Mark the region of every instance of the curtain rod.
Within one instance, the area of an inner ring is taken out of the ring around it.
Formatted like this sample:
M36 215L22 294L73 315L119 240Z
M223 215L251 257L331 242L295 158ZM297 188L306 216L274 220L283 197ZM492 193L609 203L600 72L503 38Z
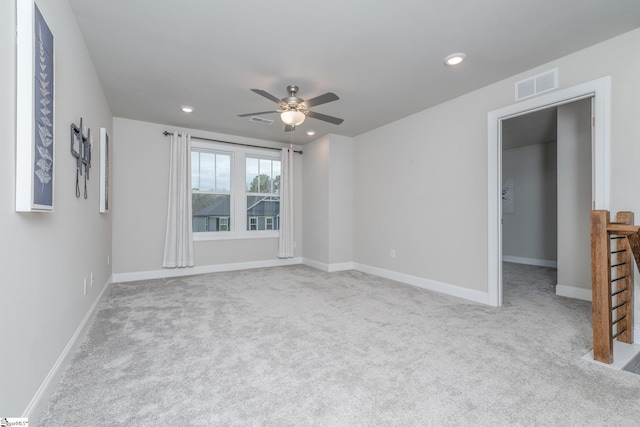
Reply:
M257 145L248 144L233 142L214 139L192 136L191 139L196 139L214 142L224 143L229 144L242 146L259 148L264 149L275 150L280 151L281 149L279 148L259 146ZM164 130L163 135L166 136L170 135L173 133ZM294 152L299 154L303 154L303 151L298 151L294 150Z

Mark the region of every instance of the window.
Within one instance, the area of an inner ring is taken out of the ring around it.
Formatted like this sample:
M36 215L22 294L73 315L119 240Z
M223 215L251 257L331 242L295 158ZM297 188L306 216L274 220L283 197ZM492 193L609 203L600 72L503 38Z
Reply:
M275 230L279 229L279 222L273 219L279 217L281 166L281 161L271 158L247 156L245 165L247 204L247 231L262 230Z
M256 238L278 238L279 218L281 161L279 153L263 149L196 140L192 142L191 158L192 196L192 224L195 241L208 240Z
M232 157L231 153L226 153L203 149L192 149L191 156L192 200L192 224L194 232L217 232L230 230L230 222L232 201L231 196Z
M256 217L249 217L249 226L248 230L257 230L258 228L258 218Z

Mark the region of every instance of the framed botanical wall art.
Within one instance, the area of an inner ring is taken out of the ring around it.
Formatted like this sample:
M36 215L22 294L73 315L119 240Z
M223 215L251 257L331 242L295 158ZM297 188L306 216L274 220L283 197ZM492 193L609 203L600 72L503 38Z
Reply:
M100 128L100 213L107 213L109 210L109 193L110 159L109 136L105 128Z
M17 56L16 161L16 211L53 211L54 205L54 76L54 37L45 19L33 0L17 1Z

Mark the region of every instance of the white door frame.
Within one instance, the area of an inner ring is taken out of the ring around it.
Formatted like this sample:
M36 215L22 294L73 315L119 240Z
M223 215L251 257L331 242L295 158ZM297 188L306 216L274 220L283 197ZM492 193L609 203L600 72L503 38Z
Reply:
M488 113L488 300L491 305L501 306L503 293L502 272L502 204L501 200L502 166L502 120L518 116L539 110L572 102L582 99L594 97L594 128L592 157L593 171L593 197L595 209L609 209L610 197L610 171L611 117L611 76L605 77L514 104Z

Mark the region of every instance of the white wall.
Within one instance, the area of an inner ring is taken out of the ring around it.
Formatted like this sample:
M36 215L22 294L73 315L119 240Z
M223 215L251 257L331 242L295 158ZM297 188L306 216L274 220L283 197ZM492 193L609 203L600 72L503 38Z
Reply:
M356 263L415 277L429 279L464 288L484 292L488 292L487 219L488 172L487 167L487 113L514 104L514 83L555 67L559 69L561 89L608 75L612 76L612 166L611 211L628 210L640 213L640 195L637 186L640 181L640 169L636 165L640 155L640 111L636 97L640 90L640 29L638 29L478 90L359 136L355 138L354 219L354 251ZM396 247L397 259L390 258L388 251Z
M503 180L510 177L514 182L515 190L514 213L503 213L503 257L521 257L522 261L537 262L543 265L545 261L553 263L557 260L557 196L556 145L555 141L541 144L534 144L516 148L504 150L502 156Z
M303 172L304 202L303 209L304 224L303 233L305 244L304 257L306 263L328 271L351 268L353 259L353 138L330 134L304 145Z
M163 269L162 264L166 222L169 174L169 138L162 135L163 131L187 131L193 136L281 148L282 144L190 129L177 129L171 126L118 118L114 118L114 138L122 149L115 154L113 174L114 186L118 189L112 198L114 225L113 223L114 281L174 274L195 274L189 269ZM277 261L277 238L253 238L233 240L195 241L194 246L196 267L203 268L231 264L251 263L259 261ZM297 153L294 157L294 238L297 243L294 256L299 257L302 249L301 240L301 214L302 198L300 157Z
M329 170L330 148L330 136L325 136L304 145L302 163L302 185L304 189L302 214L304 219L303 223L304 257L322 264L329 265L329 241L328 237L329 223L328 207L329 203Z
M592 160L591 99L585 99L558 107L558 230L558 285L591 290L590 214L592 207Z
M328 214L329 220L329 263L332 265L353 262L353 139L344 136L330 135L330 162Z
M15 47L15 0L0 1L0 138L3 148L0 164L3 175L0 185L0 222L1 226L0 253L2 324L0 331L1 352L0 357L0 415L4 417L35 416L38 408L30 405L46 402L47 384L55 386L55 377L50 384L45 381L95 301L110 279L112 269L106 264L111 252L111 214L99 214L99 159L98 138L94 140L93 166L88 184L88 199L75 197L76 162L69 152L70 124L78 122L81 116L97 138L100 126L112 131L112 117L100 84L70 8L65 0L38 0L38 6L55 36L55 211L51 213L15 213L15 104L16 100ZM83 280L94 272L94 286L88 286L87 295L83 295ZM43 397L43 402L31 401L38 396Z
M495 102L486 89L440 105L355 138L354 209L354 245L355 261L359 264L480 291L486 291L487 262L486 257L487 189L486 154L486 113ZM396 249L396 258L390 258L390 249Z

